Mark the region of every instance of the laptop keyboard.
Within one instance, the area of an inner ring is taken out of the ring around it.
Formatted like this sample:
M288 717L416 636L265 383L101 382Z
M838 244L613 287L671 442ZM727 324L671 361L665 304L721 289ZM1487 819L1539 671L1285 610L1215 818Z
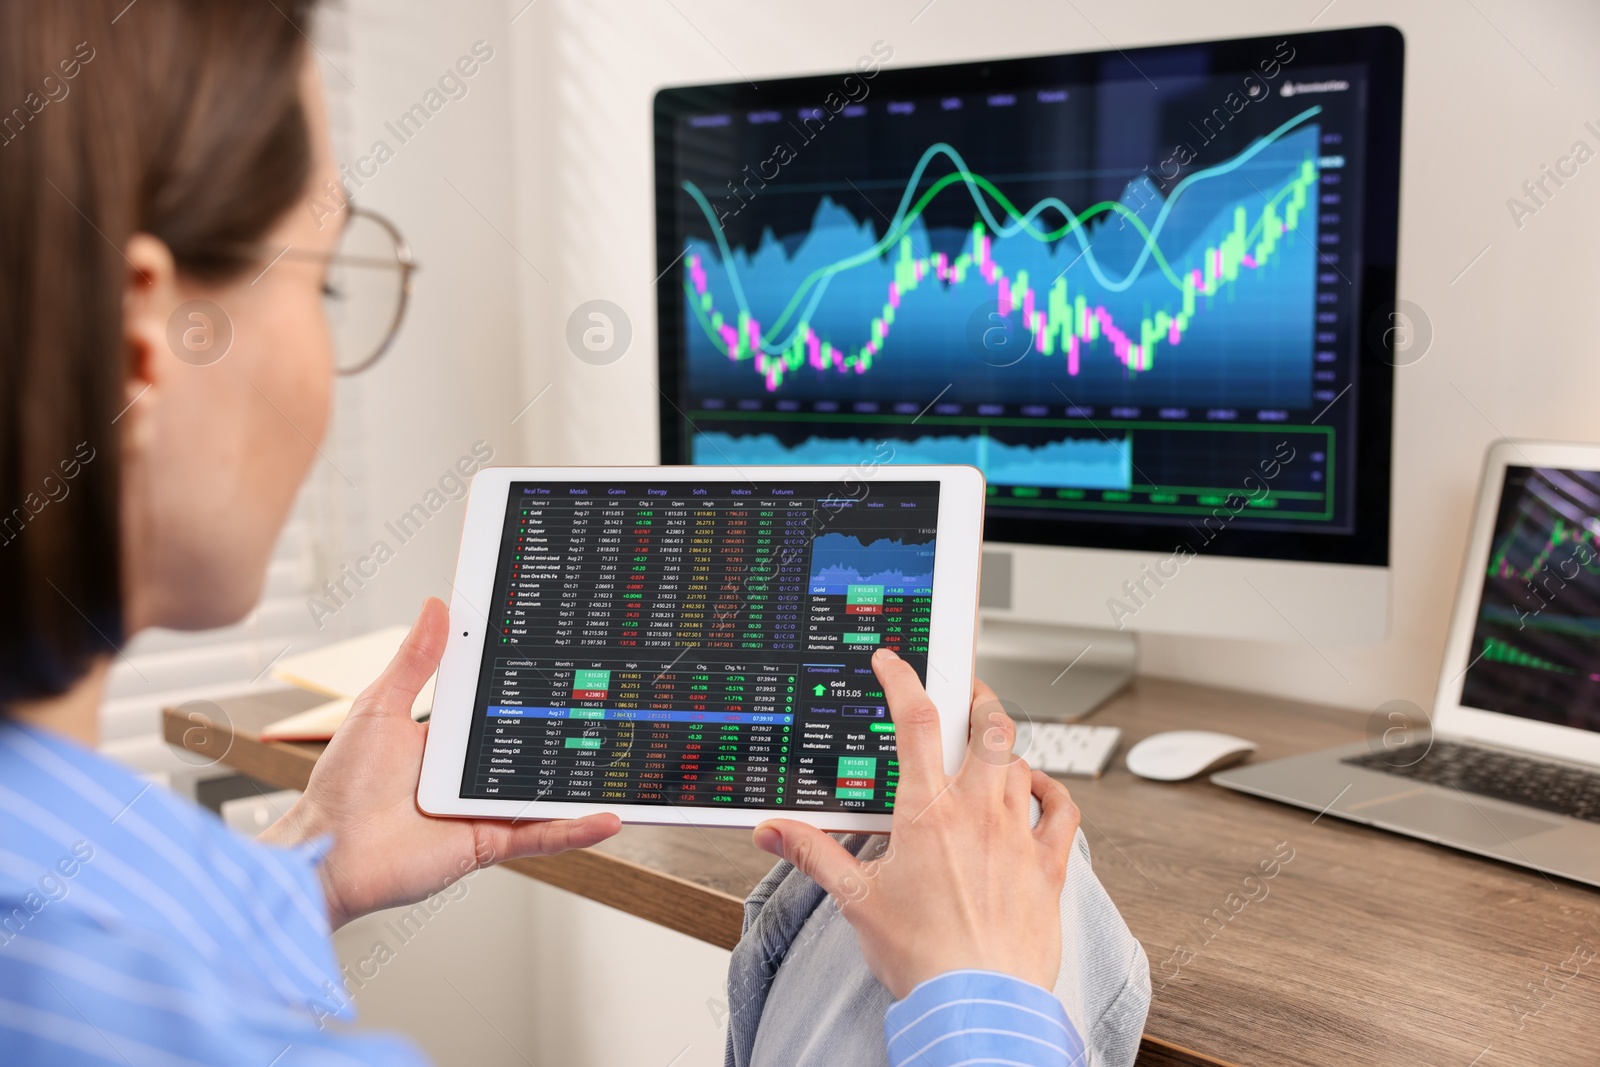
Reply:
M1428 748L1426 742L1348 758L1343 763L1442 786L1589 821L1600 822L1600 774L1478 746L1437 740Z

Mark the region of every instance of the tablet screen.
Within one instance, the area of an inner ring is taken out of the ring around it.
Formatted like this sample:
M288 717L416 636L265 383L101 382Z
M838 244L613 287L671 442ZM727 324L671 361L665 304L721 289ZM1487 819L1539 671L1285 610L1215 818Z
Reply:
M511 485L460 796L476 798L889 812L893 809L898 772L892 723L869 661L876 648L893 648L926 677L939 491L936 481L640 482L515 482Z

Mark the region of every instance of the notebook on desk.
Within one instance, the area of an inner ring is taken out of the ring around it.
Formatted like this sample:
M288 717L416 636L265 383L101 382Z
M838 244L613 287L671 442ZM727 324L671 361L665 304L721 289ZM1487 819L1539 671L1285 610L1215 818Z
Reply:
M1211 778L1220 785L1600 886L1600 544L1600 446L1504 441L1489 452L1431 722L1386 706L1375 713L1367 742L1221 772Z
M409 629L396 625L279 660L272 673L276 679L328 697L328 701L268 725L260 734L264 739L283 741L328 741L347 716L355 698L382 673L397 652ZM433 703L434 679L430 677L418 694L411 709L413 719L419 721L426 717Z

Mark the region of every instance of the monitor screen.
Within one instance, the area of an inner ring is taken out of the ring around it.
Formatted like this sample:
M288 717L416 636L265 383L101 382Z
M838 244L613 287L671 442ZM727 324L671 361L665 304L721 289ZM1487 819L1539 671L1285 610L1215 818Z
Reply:
M869 500L845 496L837 482L650 482L511 483L493 592L497 629L485 643L462 782L462 797L689 806L757 806L876 813L893 811L898 776L894 726L870 660L876 648L892 648L926 678L940 486L937 482L877 480Z
M663 461L699 463L960 463L980 466L989 481L987 536L997 541L1172 551L1181 540L1198 552L1386 565L1392 377L1393 309L1401 42L1397 31L1381 29L893 70L881 45L844 75L665 90L656 96L657 199Z
M1506 468L1472 643L1472 657L1462 682L1461 705L1590 730L1600 730L1600 545L1600 472L1518 466Z

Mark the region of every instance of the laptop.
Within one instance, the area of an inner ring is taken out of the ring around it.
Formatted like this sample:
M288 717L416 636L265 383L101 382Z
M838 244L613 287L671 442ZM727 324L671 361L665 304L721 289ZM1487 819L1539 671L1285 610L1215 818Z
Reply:
M1487 458L1432 716L1388 704L1374 713L1368 740L1329 750L1227 770L1211 776L1216 784L1600 887L1600 445L1502 441Z

